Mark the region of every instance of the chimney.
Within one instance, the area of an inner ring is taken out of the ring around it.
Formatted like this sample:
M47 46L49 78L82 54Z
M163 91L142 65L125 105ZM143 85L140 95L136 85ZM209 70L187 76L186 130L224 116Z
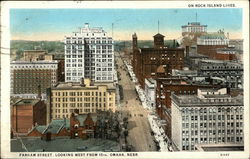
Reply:
M39 83L38 88L38 93L37 98L41 100L42 96L41 98L41 85Z
M173 43L173 48L175 48L176 47L176 43L174 38Z
M186 57L189 57L189 46L186 46Z
M80 84L82 87L86 87L85 86L84 78L81 78Z

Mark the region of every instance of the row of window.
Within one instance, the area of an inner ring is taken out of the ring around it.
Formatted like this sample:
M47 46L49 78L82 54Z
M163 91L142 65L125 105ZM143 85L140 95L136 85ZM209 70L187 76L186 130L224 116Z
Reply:
M87 39L81 40L83 39L76 40L72 39L72 40L67 39L66 42L66 44L75 44L73 45L81 44L112 44L112 40L105 41L107 40L103 39L105 40L96 40L92 39L94 40L90 39L92 40Z
M113 80L113 77L111 76L107 77L96 77L96 80Z
M223 137L213 138L201 137L200 139L200 143L233 143L231 142L242 143L243 141L243 137L226 137L228 138ZM191 144L190 146L189 138L183 138L182 143L182 150L196 150L196 147L195 149L194 145L199 142L198 139L199 138L191 138Z
M232 120L236 119L237 120L241 120L243 119L243 115L235 114L237 115L217 115L217 113L213 115L203 115L205 116L201 115L199 116L200 118L200 120L211 120L209 121L214 120ZM182 116L182 121L184 122L186 122L184 121L189 122L189 118L192 121L196 121L198 120L198 116L196 114L195 116L191 115L192 116L187 115L186 116Z
M59 114L61 109L60 108L62 105L62 108L75 107L80 108L85 107L83 108L88 107L99 107L97 106L102 107L106 107L106 103L64 103L62 104L56 103L52 106L55 106L52 108L56 110L56 112L59 112ZM112 103L108 103L110 104L107 106L111 107L113 106ZM60 109L55 109L58 108Z
M106 92L54 92L53 95L56 96L84 96L82 95L87 96L91 96L89 95L96 96L106 96ZM57 99L60 100L60 98ZM65 99L67 99L66 97Z
M230 126L232 127L236 126L237 127L243 127L243 122L219 122L215 123L217 122L210 123L212 122L208 123L207 122L206 120L204 123L200 123L200 128L204 128L202 127L206 128L207 126L210 127L215 127L217 125L219 127L224 127L226 124L228 128ZM192 124L188 123L182 123L182 127L185 128L189 128L189 124L191 127L192 128L198 128L198 123L190 123Z
M198 114L199 112L204 113L209 113L207 112L211 113L214 112L212 113L221 112L243 112L243 107L220 107L218 108L194 108L196 109L192 108L185 108L181 109L182 113L196 113Z
M97 97L93 98L95 97L89 98L86 97L82 98L53 98L53 101L56 102L77 102L75 101L82 102L88 102L90 101L95 102L99 102L97 101L102 102L102 101L105 102L106 100L106 98L101 98Z
M46 68L49 69L47 68L53 69L57 68L57 64L55 65L37 65L33 64L35 65L29 65L15 66L11 66L11 68Z

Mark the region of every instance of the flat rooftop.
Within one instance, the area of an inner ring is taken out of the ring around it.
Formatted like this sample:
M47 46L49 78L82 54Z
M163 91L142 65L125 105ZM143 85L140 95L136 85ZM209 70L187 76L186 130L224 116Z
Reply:
M242 144L199 144L197 145L196 146L199 151L244 151L244 145Z
M205 98L200 98L196 95L178 95L172 94L171 98L176 102L177 102L179 107L183 107L192 106L190 107L198 106L196 107L205 106L214 106L222 105L229 106L234 105L236 106L243 105L243 96L241 95L235 96L237 97L232 97L229 95L204 95Z
M22 99L20 100L13 105L19 106L28 105L33 105L34 106L38 101L39 103L39 99Z
M208 59L204 59L200 61L204 63L219 64L225 64L234 65L241 66L242 64L235 62L229 61L215 60Z
M85 152L96 151L109 152L114 151L119 153L120 149L119 143L116 142L111 140L101 139L97 139L93 138L84 140L84 139L79 138L73 139L68 138L70 137L56 137L51 139L53 140L49 141L41 140L41 138L35 137L23 137L22 140L23 143L29 152L35 152L39 151L44 150L44 152ZM26 152L26 151L22 146L20 139L11 139L11 152Z
M80 84L80 82L60 82L59 84L52 88L55 89L88 89L95 88L99 86L107 86L109 90L110 89L115 89L114 83L103 82L93 83L95 84L87 87L84 87L86 86Z

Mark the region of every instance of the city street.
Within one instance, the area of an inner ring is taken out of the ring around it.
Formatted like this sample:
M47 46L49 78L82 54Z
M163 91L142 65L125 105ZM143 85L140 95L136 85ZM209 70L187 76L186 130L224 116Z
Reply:
M127 71L126 72L125 66L121 58L119 56L117 59L118 69L118 71L120 74L121 81L120 79L119 84L122 85L124 98L121 102L121 106L119 108L118 106L118 111L122 111L124 114L128 115L128 122L129 120L128 126L129 134L127 140L129 145L131 145L134 147L134 151L156 151L156 148L154 140L154 136L151 135L151 129L147 118L148 114L147 110L144 109L141 104L138 98L137 94L135 90L135 84L131 81Z

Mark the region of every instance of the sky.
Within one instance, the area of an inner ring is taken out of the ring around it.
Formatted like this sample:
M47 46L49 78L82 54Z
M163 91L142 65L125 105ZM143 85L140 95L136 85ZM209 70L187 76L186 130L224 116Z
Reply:
M242 38L242 9L236 8L232 9L227 8L221 9L145 9L135 9L10 9L10 24L11 40L63 40L65 36L69 35L73 32L78 31L80 27L84 27L84 23L89 23L91 27L102 27L111 37L112 33L112 22L113 24L113 34L115 40L131 40L131 35L135 32L137 35L139 40L152 40L154 35L158 32L158 19L159 21L159 32L165 36L165 39L177 39L181 37L181 26L185 25L189 22L196 22L196 12L197 14L197 21L204 25L208 25L207 32L214 32L224 28L225 32L230 32L230 38L235 39Z

